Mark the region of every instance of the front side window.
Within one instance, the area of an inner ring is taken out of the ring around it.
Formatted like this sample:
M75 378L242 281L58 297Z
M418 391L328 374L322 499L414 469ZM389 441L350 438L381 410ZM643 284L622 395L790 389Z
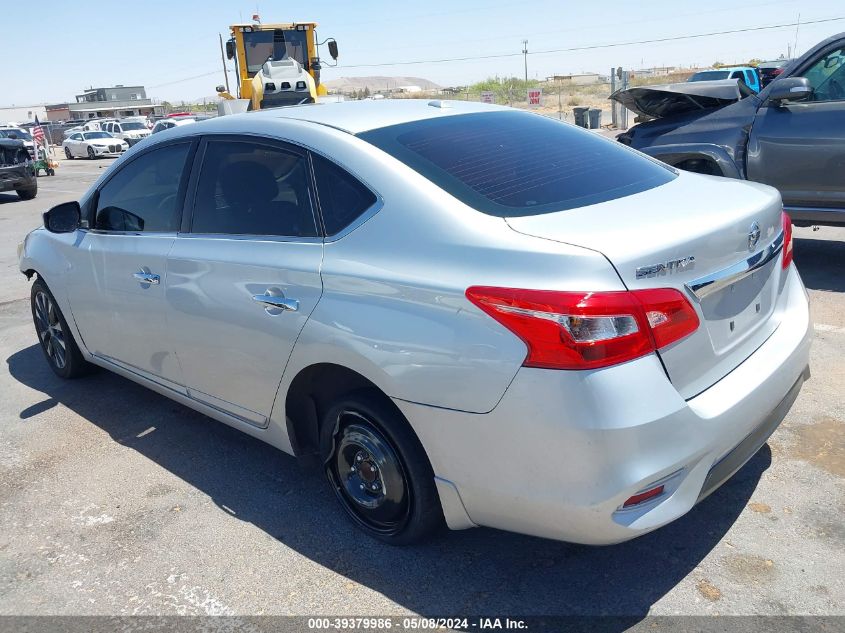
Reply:
M351 224L376 202L376 196L365 186L354 177L332 162L316 154L312 154L318 197L326 232L329 236L337 234Z
M623 145L544 116L514 111L502 111L438 117L380 128L359 134L359 137L398 159L459 200L481 212L500 217L539 215L605 202L648 190L673 180L677 174L670 168L638 154Z
M302 237L316 237L317 231L308 184L307 163L304 156L273 146L241 141L211 141L207 144L195 198L191 229L192 233Z
M827 54L813 64L804 74L813 90L811 100L816 101L838 101L845 100L845 46Z
M190 145L185 143L159 148L146 153L126 165L99 190L94 225L96 229L107 231L153 232L173 232L178 230L180 219L179 208L181 183Z

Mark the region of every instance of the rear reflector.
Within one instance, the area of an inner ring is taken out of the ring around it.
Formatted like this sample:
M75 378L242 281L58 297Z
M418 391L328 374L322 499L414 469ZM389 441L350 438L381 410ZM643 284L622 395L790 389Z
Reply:
M654 289L631 291L593 292L564 292L475 286L467 289L466 295L469 300L524 341L529 350L523 366L556 369L593 369L625 362L648 354L677 341L695 331L699 324L698 316L686 297L675 289Z
M629 508L643 503L663 494L664 490L664 486L662 484L653 488L634 495L624 502L622 508Z
M793 260L793 250L792 225L790 216L785 212L782 213L783 233L783 252L782 265L783 269L787 268Z

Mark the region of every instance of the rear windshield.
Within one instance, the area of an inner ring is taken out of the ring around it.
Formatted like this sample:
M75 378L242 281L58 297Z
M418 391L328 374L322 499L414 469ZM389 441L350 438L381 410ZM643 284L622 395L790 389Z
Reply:
M693 74L688 80L690 82L700 81L721 80L729 78L730 71L704 71Z
M522 112L499 112L447 116L395 125L361 133L359 137L393 156L466 204L487 214L502 217L537 215L599 203L644 191L666 183L675 177L674 171L634 152L621 144L549 118Z

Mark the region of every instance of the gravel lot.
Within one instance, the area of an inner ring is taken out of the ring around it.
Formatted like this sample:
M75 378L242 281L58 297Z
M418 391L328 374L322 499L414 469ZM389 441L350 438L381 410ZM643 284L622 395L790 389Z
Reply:
M611 614L845 614L845 523L845 229L796 229L795 259L811 295L816 331L811 366L813 374L782 427L740 473L683 519L634 542L603 548L576 546L482 529L450 533L424 547L390 548L363 537L348 523L321 477L282 453L104 370L79 381L62 382L51 373L37 345L29 311L29 285L17 271L15 246L53 204L79 196L111 161L96 161L61 161L56 177L41 177L38 198L20 203L15 194L0 194L0 477L0 614L403 614L450 615Z

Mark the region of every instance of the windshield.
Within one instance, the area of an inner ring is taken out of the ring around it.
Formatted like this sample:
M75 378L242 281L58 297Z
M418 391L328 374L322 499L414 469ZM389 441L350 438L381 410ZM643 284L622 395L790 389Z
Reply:
M86 140L98 139L109 138L113 138L112 134L105 132L88 132L83 134L83 138Z
M143 130L147 129L146 126L139 122L126 122L120 124L123 130Z
M385 127L361 133L359 137L393 156L466 204L482 212L499 217L516 217L555 212L604 202L648 190L671 181L676 175L670 168L640 155L621 144L543 116L518 112L497 112L458 115L422 120Z
M721 80L729 78L729 71L704 71L693 74L688 80L690 82L700 81Z
M309 68L307 57L306 36L305 31L275 29L270 30L247 32L243 33L244 46L246 51L247 69L250 75L257 73L268 59L279 60L287 58L292 58L299 62L307 72Z
M23 130L13 129L0 129L0 137L5 138L14 138L20 140L32 141L31 135Z

